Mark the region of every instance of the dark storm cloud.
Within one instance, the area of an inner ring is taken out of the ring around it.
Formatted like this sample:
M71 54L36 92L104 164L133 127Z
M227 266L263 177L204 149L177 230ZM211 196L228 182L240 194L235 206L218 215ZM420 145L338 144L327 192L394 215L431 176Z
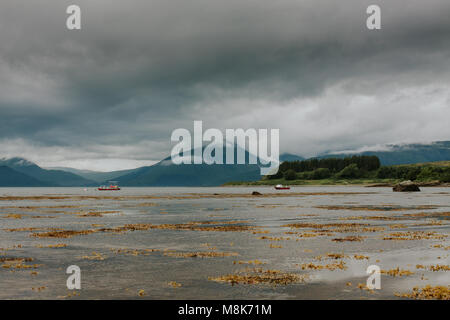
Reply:
M174 0L168 1L75 1L82 8L82 31L69 31L65 29L66 9L72 1L43 1L7 0L0 3L0 113L0 135L8 153L18 150L10 147L19 138L24 150L35 150L33 146L65 148L70 156L98 158L107 157L106 150L118 158L143 159L159 159L170 150L170 132L177 127L191 128L193 119L205 120L208 127L261 127L282 128L282 148L286 151L308 154L336 148L347 148L405 140L444 139L450 134L438 112L449 116L448 90L450 58L450 3L445 0L417 1L333 1L263 0L241 1ZM378 4L382 9L382 31L370 31L365 28L366 9L369 4Z

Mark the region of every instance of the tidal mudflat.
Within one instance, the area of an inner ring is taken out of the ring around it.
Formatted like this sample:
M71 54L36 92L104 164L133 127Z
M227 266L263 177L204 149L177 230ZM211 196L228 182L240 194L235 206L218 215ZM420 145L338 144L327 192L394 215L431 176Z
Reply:
M450 247L450 188L425 188L419 193L393 193L390 188L374 188L335 186L308 187L276 192L270 187L184 188L125 188L121 191L101 192L92 188L86 191L81 188L0 188L0 299L450 299L449 251ZM66 268L75 264L81 268L81 290L68 290ZM381 290L368 290L366 268L375 264L381 269ZM263 195L250 195L256 190Z

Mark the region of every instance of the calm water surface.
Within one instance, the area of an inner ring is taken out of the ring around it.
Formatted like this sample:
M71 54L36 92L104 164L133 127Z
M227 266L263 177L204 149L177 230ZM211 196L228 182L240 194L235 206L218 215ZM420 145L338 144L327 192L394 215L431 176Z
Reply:
M121 191L101 192L94 189L72 188L0 188L0 258L3 265L0 269L0 299L305 299L396 299L395 293L409 293L415 286L436 285L450 286L450 271L428 271L415 266L449 265L450 227L450 188L425 188L419 193L393 193L390 188L321 186L317 187L296 187L288 191L276 191L269 187L186 188L125 188ZM211 280L217 277L236 274L247 274L254 267L309 277L304 282L285 284L233 284ZM122 232L103 232L97 230L120 227L129 224L174 225L194 226L190 222L201 222L203 227L226 226L248 226L256 229L243 231L209 231L164 227ZM381 289L371 292L357 288L359 283L366 284L368 266L374 264L385 270L400 268L414 273L406 276L381 275ZM68 296L66 267L77 264L81 269L81 290L77 290L77 296ZM41 236L47 231L90 230L95 232L65 238ZM344 269L302 269L302 264L326 265L343 261ZM6 262L16 258L33 258L25 264L36 268L17 267ZM189 257L194 252L229 253L222 257ZM293 228L287 225L298 223L327 225L320 228ZM317 257L328 253L343 254L339 259ZM356 228L337 228L336 224L358 224ZM332 241L347 237L360 237L358 241ZM384 240L399 234L409 240ZM259 265L241 264L253 260L261 261ZM251 191L259 191L263 196L251 196ZM137 295L140 290L146 291L143 297ZM176 282L182 286L174 287L169 282ZM48 247L59 244L65 247ZM367 257L358 259L354 255Z

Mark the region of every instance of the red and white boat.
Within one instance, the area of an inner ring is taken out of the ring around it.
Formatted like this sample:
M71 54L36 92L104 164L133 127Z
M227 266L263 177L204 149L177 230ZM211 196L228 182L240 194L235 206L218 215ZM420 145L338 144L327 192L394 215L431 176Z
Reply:
M278 190L290 190L290 187L288 186L284 186L280 184L279 184L275 186L275 189Z
M116 181L109 181L110 185L108 186L101 186L97 189L100 191L116 191L120 190L120 187L118 186Z

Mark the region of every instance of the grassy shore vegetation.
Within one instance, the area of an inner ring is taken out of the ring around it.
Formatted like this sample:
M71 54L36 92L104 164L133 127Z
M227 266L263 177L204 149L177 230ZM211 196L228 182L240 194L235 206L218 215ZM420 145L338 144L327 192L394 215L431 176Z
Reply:
M450 161L443 161L418 164L387 166L381 166L380 161L377 156L351 156L353 157L341 158L311 159L300 161L287 161L282 163L277 174L263 177L260 181L248 182L230 182L225 185L274 185L278 184L301 185L369 184L376 183L386 183L388 184L406 180L421 182L439 181L443 183L450 183Z

